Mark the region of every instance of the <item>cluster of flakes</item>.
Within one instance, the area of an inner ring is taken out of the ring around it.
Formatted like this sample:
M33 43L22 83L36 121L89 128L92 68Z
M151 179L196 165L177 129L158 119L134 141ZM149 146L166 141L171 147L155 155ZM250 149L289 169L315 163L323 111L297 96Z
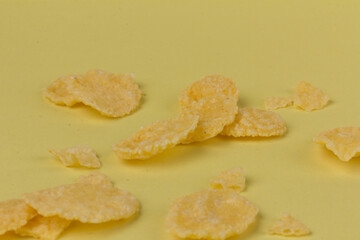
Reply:
M135 82L133 74L115 74L109 73L99 70L93 70L81 75L71 75L66 77L62 77L54 81L49 87L44 90L44 96L54 103L61 105L72 106L78 103L82 103L95 109L105 116L112 117L121 117L129 114L137 109L140 104L142 93L137 83Z
M360 155L360 127L340 127L342 128L337 128L325 131L318 134L314 139L315 143L323 144L337 156L340 160L344 161L348 161L352 158Z
M210 184L213 189L193 193L178 199L172 202L169 209L166 221L167 231L172 233L181 238L212 239L224 239L245 232L249 225L254 222L259 209L244 197L237 193L241 191L245 188L245 179L241 168L238 167L224 171L216 178Z
M287 98L285 97L268 97L265 101L265 108L268 110L273 110L290 106L294 105L301 109L309 112L314 110L318 110L324 108L327 104L330 98L324 94L320 89L313 87L309 82L300 81L296 88L296 92L294 97Z
M269 235L270 234L285 236L303 236L308 235L310 234L310 230L304 225L295 219L289 214L285 213L284 215L283 213L281 220L275 223L274 224L268 231Z
M73 166L84 166L90 168L98 168L102 167L100 161L96 155L95 151L89 147L87 146L80 145L72 147L66 149L58 150L51 149L49 152L56 156L64 165L68 167Z
M13 231L22 236L29 236L43 240L55 240L69 226L72 221L77 220L84 223L100 223L115 220L125 219L130 217L139 211L140 205L138 201L133 195L126 191L114 187L110 179L106 176L100 173L92 173L91 175L80 178L78 182L73 184L64 185L32 193L28 193L23 195L22 199L5 201L0 203L0 235L8 231Z

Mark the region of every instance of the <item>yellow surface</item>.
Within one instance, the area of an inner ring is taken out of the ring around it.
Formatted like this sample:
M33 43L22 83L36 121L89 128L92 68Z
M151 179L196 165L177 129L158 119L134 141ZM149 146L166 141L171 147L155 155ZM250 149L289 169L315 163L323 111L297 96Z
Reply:
M248 181L244 195L259 207L260 213L256 223L244 236L232 239L279 239L265 233L282 212L288 212L311 229L312 235L301 239L359 239L360 205L360 158L354 159L347 163L338 160L334 154L312 140L317 133L331 128L343 126L359 126L360 120L359 90L360 86L360 1L310 0L295 1L285 0L266 1L248 0L218 1L206 0L148 1L72 0L46 1L0 0L0 180L0 201L18 197L23 193L72 182L93 170L64 167L47 152L49 148L61 149L79 144L88 145L98 153L103 165L100 171L109 175L118 187L129 190L143 203L140 215L131 221L95 225L74 223L64 233L60 239L67 240L80 239L175 240L163 230L168 204L178 197L208 188L210 180L224 170L234 166L242 166ZM178 146L152 159L144 161L129 162L117 159L112 151L111 146L158 119L165 119L175 116L179 111L177 98L182 90L205 75L215 73L232 77L240 90L240 106L262 107L267 96L288 96L294 93L297 82L305 80L322 90L332 99L328 107L309 113L293 108L282 109L277 111L288 123L288 133L282 138L262 139L219 137L200 143ZM78 106L71 108L57 106L43 99L42 90L58 77L72 73L79 74L95 68L117 73L133 72L146 95L139 109L131 115L118 119L108 119L88 107ZM21 239L8 233L3 239Z

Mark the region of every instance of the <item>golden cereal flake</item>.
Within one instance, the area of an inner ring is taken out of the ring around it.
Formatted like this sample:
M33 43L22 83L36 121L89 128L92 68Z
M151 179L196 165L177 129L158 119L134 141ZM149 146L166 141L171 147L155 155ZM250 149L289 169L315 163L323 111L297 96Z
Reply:
M225 126L225 127L221 134L223 135L237 137L242 137L249 136L253 137L258 136L266 137L273 136L279 136L284 135L287 129L285 121L280 117L280 115L274 112L253 108L247 107L245 108L241 108L236 116L235 120L232 124Z
M133 195L126 191L118 189L114 187L103 186L100 184L74 183L76 184L62 185L48 189L38 191L38 192L24 194L23 198L27 204L34 208L39 214L46 217L57 216L64 219L71 220L77 220L84 223L98 223L128 218L138 212L140 206L138 201Z
M107 186L112 187L113 185L113 184L110 178L104 174L103 174L99 172L94 172L86 176L82 176L78 179L78 183L98 184L100 184L104 186Z
M221 94L217 94L213 96L207 96L202 98L196 102L195 101L188 105L181 106L181 115L199 115L199 122L194 132L189 134L188 138L182 141L183 144L186 144L199 141L203 141L216 136L223 130L225 126L233 122L238 111L237 102L234 97L229 97L225 95Z
M0 236L8 231L15 230L23 226L32 218L36 216L36 211L25 203L23 200L17 199L11 199L13 200L8 200L0 202Z
M293 104L293 98L281 97L267 97L265 101L265 109L268 110L275 110L281 108L283 108L294 105Z
M340 160L344 161L348 161L352 158L360 155L360 127L340 127L342 128L337 128L325 131L318 134L314 139L315 143L323 144L337 156Z
M182 92L179 98L180 105L186 105L186 106L190 104L194 101L198 101L202 98L216 95L217 94L221 94L225 95L229 97L234 97L237 101L239 96L239 92L233 80L230 78L215 74L213 75L209 75L202 78L201 80L194 83Z
M166 224L167 231L168 231L182 238L213 239L224 239L244 232L250 224L254 222L258 211L257 207L255 206L245 198L232 190L205 190L207 191L198 192L182 197L174 201L171 205L167 215Z
M290 215L286 213L284 215L283 213L281 220L275 223L268 231L269 235L270 234L285 236L303 236L308 235L310 234L310 230L304 225L295 219Z
M80 75L69 75L71 76L62 77L56 80L48 87L44 90L44 96L56 104L61 105L72 106L80 101L77 97L73 92L75 88L76 84L76 79L83 77Z
M210 187L213 189L232 189L238 193L242 192L245 188L245 179L243 171L244 170L240 167L235 167L221 172L219 176L218 176L210 182Z
M199 116L188 115L186 116L182 116L172 119L167 120L157 121L148 127L142 129L138 132L133 135L129 138L120 142L120 143L113 145L113 149L116 154L121 158L126 159L145 159L157 154L169 148L173 147L177 144L186 139L189 134L196 128L198 122Z
M39 215L29 221L26 225L16 230L16 234L23 236L28 236L33 237L37 239L44 240L53 240L57 239L62 232L70 225L71 221L69 220L63 219L57 216L49 217L44 217L40 215Z
M49 152L56 156L64 165L68 167L71 166L84 166L90 168L100 168L101 166L100 160L98 158L94 150L87 146L79 145L65 149L59 150L49 150Z
M329 100L329 97L324 94L320 89L313 87L310 83L302 81L303 82L299 82L296 89L296 93L294 97L294 105L306 111L311 111L320 109L324 108L327 104Z
M106 116L113 117L121 117L129 114L137 109L140 104L142 93L137 83L135 82L133 74L115 74L109 73L99 70L93 70L88 72L81 78L76 78L76 87L73 92L83 104L90 106Z

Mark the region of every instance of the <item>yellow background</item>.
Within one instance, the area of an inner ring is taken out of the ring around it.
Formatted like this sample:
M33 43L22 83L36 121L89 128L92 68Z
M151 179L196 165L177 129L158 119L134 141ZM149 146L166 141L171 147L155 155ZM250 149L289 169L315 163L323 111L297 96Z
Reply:
M20 197L22 193L74 182L79 176L91 173L87 168L65 168L46 151L50 148L63 148L79 144L92 146L99 155L103 165L100 171L109 175L119 188L127 189L139 198L142 205L141 214L131 222L118 222L96 225L74 223L62 236L63 240L82 239L171 240L176 239L164 232L164 221L169 203L178 197L207 188L210 180L222 170L235 166L243 166L248 182L244 195L259 207L260 213L256 222L245 235L231 239L282 239L275 236L268 236L265 231L284 212L288 212L306 224L314 233L301 239L359 239L360 207L360 158L354 159L347 163L341 161L323 147L314 143L312 139L320 131L339 126L359 126L360 114L359 92L360 82L360 1L277 0L273 1L244 0L240 1L143 1L79 0L43 1L0 0L0 187L0 200ZM201 143L179 146L146 161L126 161L116 158L111 148L113 144L129 136L140 128L158 119L170 118L178 113L177 97L182 90L205 75L217 73L233 78L240 91L239 106L262 107L266 96L291 96L298 81L305 80L320 88L332 99L325 109L309 113L292 108L277 111L288 123L288 132L285 137L266 139L238 139L218 137ZM42 89L59 76L75 73L83 73L91 69L101 69L116 73L133 72L146 95L140 108L134 114L118 119L109 119L82 105L70 108L55 105L42 98ZM7 234L3 239L18 239L15 235Z

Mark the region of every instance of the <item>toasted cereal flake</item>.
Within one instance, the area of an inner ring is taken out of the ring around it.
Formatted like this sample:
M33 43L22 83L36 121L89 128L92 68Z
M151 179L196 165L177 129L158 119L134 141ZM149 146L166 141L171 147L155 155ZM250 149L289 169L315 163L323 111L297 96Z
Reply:
M287 129L285 121L280 117L280 115L274 112L253 108L247 107L240 109L233 123L229 125L225 126L224 130L222 131L221 135L225 135L229 136L238 137L253 136L251 137L260 136L264 137L275 136L279 136L284 135Z
M342 128L337 128L325 131L318 134L314 139L315 143L323 144L337 156L340 160L344 161L348 161L354 157L360 156L360 127L340 127Z
M17 229L23 226L32 218L36 216L36 211L25 203L23 200L17 199L11 199L13 200L8 200L0 202L0 236L8 231L9 231Z
M98 184L100 184L104 186L107 186L112 187L113 185L113 184L110 178L104 174L103 174L99 172L94 172L89 175L80 177L78 180L78 183Z
M29 221L26 225L14 231L19 235L24 236L28 236L33 237L37 239L44 240L53 240L57 239L62 232L70 225L71 221L56 216L50 217L44 217L40 215L39 215Z
M27 204L34 208L41 215L46 217L57 216L69 220L77 220L84 223L98 223L128 218L130 217L139 211L139 202L133 195L126 191L118 189L114 187L104 186L100 184L74 183L76 184L63 185L48 189L38 191L38 192L24 194L23 198Z
M98 159L94 150L87 146L79 145L65 149L59 150L52 150L54 149L49 150L49 152L56 156L64 165L68 167L71 166L84 166L90 168L100 168L101 166L100 160Z
M62 77L54 81L50 86L45 89L44 90L44 96L50 100L51 101L59 105L73 106L75 104L79 102L79 100L75 94L73 94L73 88L74 90L76 83L75 85L76 79L83 77L80 75L69 75L71 76Z
M293 98L285 97L267 97L265 101L265 106L266 110L275 110L280 108L284 108L293 105Z
M180 106L184 105L188 106L190 104L194 101L198 101L202 98L212 96L219 94L225 95L229 97L234 97L237 101L239 96L239 92L233 80L227 77L216 75L209 75L202 78L201 80L194 83L182 92L179 98Z
M183 144L186 144L199 141L203 141L213 137L220 133L224 128L227 125L233 122L237 113L238 109L237 104L237 100L233 97L229 97L222 94L217 94L213 96L207 96L202 98L198 101L190 104L181 106L181 115L199 115L199 122L194 132L189 134L188 138L182 141Z
M294 97L294 105L306 111L311 111L320 109L324 108L327 104L329 100L329 97L324 94L320 89L313 87L310 83L302 81L300 82L299 82L296 89L296 93Z
M235 167L221 172L219 176L218 176L210 182L210 187L213 189L232 189L238 193L242 192L245 188L245 178L243 173L243 169L240 167Z
M121 117L132 112L138 108L142 96L142 92L139 88L138 84L135 82L133 74L115 74L109 73L99 70L93 70L88 72L81 78L76 78L76 87L73 91L75 95L77 95L80 101L86 105L90 106L106 116L113 117Z
M257 206L255 206L244 197L231 190L207 190L205 191L197 192L180 198L174 201L171 205L167 216L166 223L167 231L171 232L181 238L214 239L222 239L243 233L254 220L258 212Z
M284 215L283 213L281 220L275 223L268 231L271 234L285 236L303 236L308 235L310 234L310 230L304 225L295 219L290 215L286 213Z
M187 138L187 137L196 127L198 122L199 116L188 115L186 116L180 116L176 118L167 120L157 121L148 127L142 129L138 132L133 135L129 138L117 144L113 145L113 149L116 154L120 157L124 159L145 159L157 154L169 148L173 147L180 142Z

